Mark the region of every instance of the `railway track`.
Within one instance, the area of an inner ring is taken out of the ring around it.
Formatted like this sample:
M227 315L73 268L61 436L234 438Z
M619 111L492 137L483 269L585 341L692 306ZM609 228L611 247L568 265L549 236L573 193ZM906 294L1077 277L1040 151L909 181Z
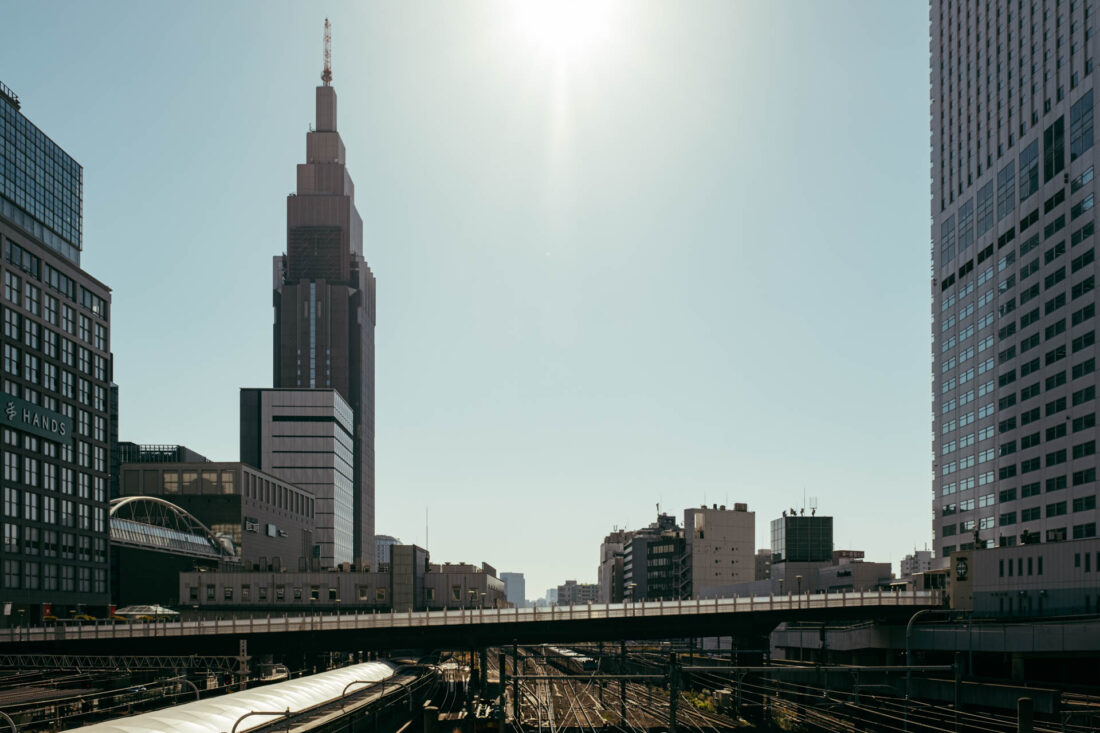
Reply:
M598 668L586 679L575 679L575 670L568 670L570 677L557 666L539 655L538 650L524 649L521 658L523 674L550 677L550 679L520 680L520 713L518 721L513 721L513 730L555 733L562 731L583 733L608 730L638 733L668 729L672 718L667 687L651 686L629 679L625 684L626 717L620 715L619 683L612 680L600 699L598 675L603 671ZM743 723L723 715L697 710L688 695L681 693L677 705L677 728L683 731L727 731L743 727ZM499 672L494 661L490 663L491 671Z

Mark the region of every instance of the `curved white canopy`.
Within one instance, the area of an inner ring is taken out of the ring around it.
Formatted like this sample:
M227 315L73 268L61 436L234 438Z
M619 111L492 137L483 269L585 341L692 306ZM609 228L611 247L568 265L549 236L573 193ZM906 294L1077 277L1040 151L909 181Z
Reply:
M241 716L251 711L274 711L290 709L292 713L338 698L349 683L357 681L377 682L394 675L395 666L387 662L369 662L244 691L178 705L160 710L85 726L77 730L99 733L147 733L152 730L167 733L226 733ZM238 727L237 732L246 731L276 720L281 716L257 716L246 718ZM353 694L362 688L357 686L348 691Z

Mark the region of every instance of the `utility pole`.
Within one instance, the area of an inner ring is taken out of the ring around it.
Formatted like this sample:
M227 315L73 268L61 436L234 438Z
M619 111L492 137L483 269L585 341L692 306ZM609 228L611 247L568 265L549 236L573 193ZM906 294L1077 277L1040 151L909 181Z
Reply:
M680 671L676 653L671 652L669 659L669 733L676 733L677 723L677 711L680 683Z
M626 696L626 679L620 678L620 711L623 727L627 727ZM619 671L620 675L625 674L626 666L626 647L625 640L620 642L620 658Z
M520 719L519 676L521 672L518 663L518 645L514 639L513 645L513 722L518 728Z
M506 653L502 651L498 655L499 680L498 713L499 730L504 732L506 723L506 710L507 702L506 698L507 686Z

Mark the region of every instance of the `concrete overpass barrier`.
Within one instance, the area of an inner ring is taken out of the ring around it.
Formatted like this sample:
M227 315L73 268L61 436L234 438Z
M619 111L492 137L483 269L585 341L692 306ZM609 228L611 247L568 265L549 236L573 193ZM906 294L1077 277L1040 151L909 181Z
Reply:
M209 636L213 635L238 636L267 633L411 628L604 620L661 617L691 617L724 614L784 613L832 609L868 609L909 606L919 608L941 605L941 591L906 591L815 594L664 601L541 608L477 609L379 613L327 613L181 621L160 621L144 624L99 622L90 624L8 628L0 630L0 644L67 641Z

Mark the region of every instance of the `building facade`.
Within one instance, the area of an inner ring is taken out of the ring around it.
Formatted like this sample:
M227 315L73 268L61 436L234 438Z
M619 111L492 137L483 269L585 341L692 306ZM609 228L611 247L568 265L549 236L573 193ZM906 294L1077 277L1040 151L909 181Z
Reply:
M258 612L282 612L317 610L408 611L502 608L506 605L504 585L490 566L461 563L431 564L426 549L411 545L392 546L393 568L385 572L348 570L311 572L184 572L179 574L179 595L183 606L199 612L254 614Z
M755 556L754 580L763 580L770 579L771 575L771 571L772 555L770 549L759 549Z
M355 551L354 504L354 421L352 409L335 389L245 389L240 392L241 408L240 457L243 462L311 494L313 498L312 509L314 553L322 569L354 563Z
M972 612L977 616L1003 616L1032 617L1069 615L1078 616L1094 616L1100 612L1100 537L1082 540L959 551L951 556L946 586L952 608Z
M153 496L169 501L201 521L214 535L229 541L244 568L277 572L288 570L306 571L312 569L314 553L313 533L315 500L313 495L292 484L240 462L191 462L171 463L121 463L120 488L123 496Z
M50 612L64 614L73 609L105 607L109 603L108 458L111 432L109 398L111 376L109 288L81 269L82 231L82 167L22 114L17 97L0 83L0 243L2 279L2 383L0 387L0 451L3 457L2 543L0 547L0 607L6 613L0 623L33 621Z
M604 538L600 548L600 561L597 574L598 600L603 603L619 603L624 600L625 586L624 568L626 544L630 541L634 533L626 530L615 530Z
M525 585L525 578L523 573L509 572L502 572L499 577L504 583L507 600L514 608L522 608L526 606Z
M556 603L562 606L586 604L598 601L598 585L579 583L574 580L568 580L563 584L558 586L556 592Z
M772 520L771 529L772 561L773 565L782 562L825 562L831 560L833 551L833 517L796 515L792 512L789 516L786 512L782 517Z
M931 550L915 550L913 554L907 555L900 561L899 570L899 577L903 579L910 578L917 573L925 572L933 569L933 559Z
M375 279L363 256L363 224L355 205L353 184L345 166L345 148L337 128L337 101L335 89L330 86L331 70L326 70L323 86L316 87L316 119L305 143L307 162L298 166L296 192L287 198L287 240L285 254L274 258L273 387L280 388L336 390L351 409L353 447L351 501L346 518L351 534L350 555L343 551L343 539L337 542L336 562L354 562L360 567L373 568L374 540L374 428L375 395L374 332L376 320ZM344 534L342 506L338 532Z
M391 561L390 554L390 548L401 543L398 538L388 535L375 535L374 570L383 571L389 567Z
M710 587L755 580L755 513L748 511L746 503L738 503L731 509L716 504L711 507L687 508L684 513L684 555L682 563L680 597L686 599L703 597L701 592Z
M934 0L930 4L931 51L932 225L933 480L934 550L939 559L969 548L1055 542L1095 537L1097 524L1096 323L1094 90L1096 45L1090 2L964 3Z

